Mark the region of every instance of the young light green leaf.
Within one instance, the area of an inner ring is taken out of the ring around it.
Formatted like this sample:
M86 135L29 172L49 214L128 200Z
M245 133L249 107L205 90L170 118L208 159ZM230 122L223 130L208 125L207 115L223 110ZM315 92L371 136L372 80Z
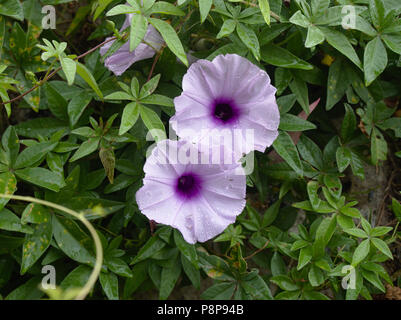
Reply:
M259 0L258 3L259 3L259 7L262 13L263 17L267 24L268 25L270 25L270 7L269 0Z
M66 76L68 84L69 85L71 86L74 82L75 76L77 69L77 62L69 58L61 57L60 58L60 62L63 70Z

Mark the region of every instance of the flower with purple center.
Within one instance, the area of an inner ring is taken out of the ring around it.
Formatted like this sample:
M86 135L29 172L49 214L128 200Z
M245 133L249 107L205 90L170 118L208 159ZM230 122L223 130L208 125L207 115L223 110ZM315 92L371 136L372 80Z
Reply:
M241 166L237 163L226 165L221 163L215 164L211 162L205 163L201 161L203 154L196 146L191 143L184 141L163 140L156 145L144 166L145 177L143 181L143 187L136 193L136 201L141 212L149 219L176 228L180 231L187 242L191 243L207 241L224 231L227 226L235 222L236 216L241 213L245 205L246 179ZM189 159L187 157L189 153L191 155Z
M125 72L131 65L138 61L151 58L155 55L156 51L160 50L164 43L163 39L157 30L153 26L149 24L144 39L145 43L140 43L134 51L130 52L129 47L130 45L128 41L123 45L114 53L112 55L105 59L105 66L117 76L119 76ZM100 48L100 54L104 56L115 41L110 41ZM120 32L129 27L133 14L128 14Z
M169 121L179 137L196 143L213 144L220 145L223 132L231 131L232 143L225 143L227 148L231 148L236 154L240 156L254 150L264 152L266 148L272 144L277 137L280 118L279 110L275 98L276 88L270 84L270 79L267 73L246 59L236 54L218 55L213 61L200 60L192 64L185 75L182 83L183 93L174 100L176 114ZM252 139L248 139L247 132L252 132Z

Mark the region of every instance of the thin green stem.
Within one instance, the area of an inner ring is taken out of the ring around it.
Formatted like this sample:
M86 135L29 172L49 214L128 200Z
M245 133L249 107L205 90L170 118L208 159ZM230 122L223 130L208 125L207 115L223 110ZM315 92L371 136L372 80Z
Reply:
M4 198L40 204L46 206L62 211L76 218L82 222L86 227L89 231L94 241L96 250L96 260L95 265L91 274L88 280L84 286L77 295L75 299L78 300L84 300L94 286L100 274L103 262L103 250L101 242L99 237L95 229L89 221L85 217L81 212L81 214L63 206L44 200L31 197L12 195L0 194L0 198Z

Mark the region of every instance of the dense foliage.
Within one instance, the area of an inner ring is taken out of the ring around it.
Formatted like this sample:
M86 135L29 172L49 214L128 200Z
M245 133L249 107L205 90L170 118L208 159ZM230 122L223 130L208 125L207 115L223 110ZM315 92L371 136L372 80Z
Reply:
M398 108L401 94L401 2L397 0L180 0L176 1L96 0L0 0L0 96L1 102L0 193L35 197L83 213L96 230L103 249L103 263L99 278L88 297L96 299L174 298L237 299L371 299L401 286L400 263L400 163L401 114ZM182 79L192 60L211 59L225 53L236 53L268 72L277 91L276 95L281 117L278 139L265 153L255 152L255 169L247 178L247 204L242 214L221 235L205 243L188 244L177 229L151 222L138 209L134 195L142 185L147 147L169 135L168 122L175 112L173 99L182 93ZM87 282L96 263L96 252L92 235L83 223L60 209L28 201L0 198L0 299L73 298ZM132 51L143 41L149 23L159 32L164 41L153 57L136 62L118 77L105 67L105 59L115 54L127 40ZM44 274L42 266L54 265L58 290L40 288ZM43 29L44 5L55 5L57 22L56 29ZM135 8L139 8L129 28L121 28L127 15ZM103 57L98 50L109 36L115 39ZM378 202L358 203L382 189ZM361 191L358 186L373 184L373 188ZM147 132L158 128L158 134L151 137ZM346 276L350 286L343 286Z

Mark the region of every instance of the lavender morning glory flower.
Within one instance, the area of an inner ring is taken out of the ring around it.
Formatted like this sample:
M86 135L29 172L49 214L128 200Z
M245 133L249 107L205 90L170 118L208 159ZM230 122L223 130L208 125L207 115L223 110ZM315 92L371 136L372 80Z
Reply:
M152 25L148 25L148 28L144 40L148 44L142 43L139 44L134 51L130 52L129 47L129 41L127 42L113 54L105 59L105 66L117 76L122 74L133 64L138 61L150 58L154 56L156 52L155 49L160 50L164 42L161 36L158 32ZM105 55L114 42L112 41L107 43L99 49L102 56ZM128 14L120 32L129 27L133 14Z
M238 163L226 164L213 164L210 160L205 161L204 155L194 144L183 141L164 140L159 142L148 158L144 167L145 177L143 181L143 187L136 193L136 200L140 210L148 219L171 226L180 230L185 240L190 243L207 241L224 231L228 225L234 223L236 216L241 213L245 205L246 181L245 175L241 173L242 168ZM206 156L207 160L215 153L211 152Z
M215 144L221 144L223 135L230 132L232 144L225 142L226 147L230 147L239 157L253 150L264 152L266 148L272 144L278 135L278 128L280 120L280 116L275 97L276 88L270 84L270 79L267 73L241 56L234 54L218 55L213 61L200 60L191 65L184 77L182 83L183 91L181 95L174 100L176 114L169 121L179 137L198 143ZM250 131L252 139L247 138Z

